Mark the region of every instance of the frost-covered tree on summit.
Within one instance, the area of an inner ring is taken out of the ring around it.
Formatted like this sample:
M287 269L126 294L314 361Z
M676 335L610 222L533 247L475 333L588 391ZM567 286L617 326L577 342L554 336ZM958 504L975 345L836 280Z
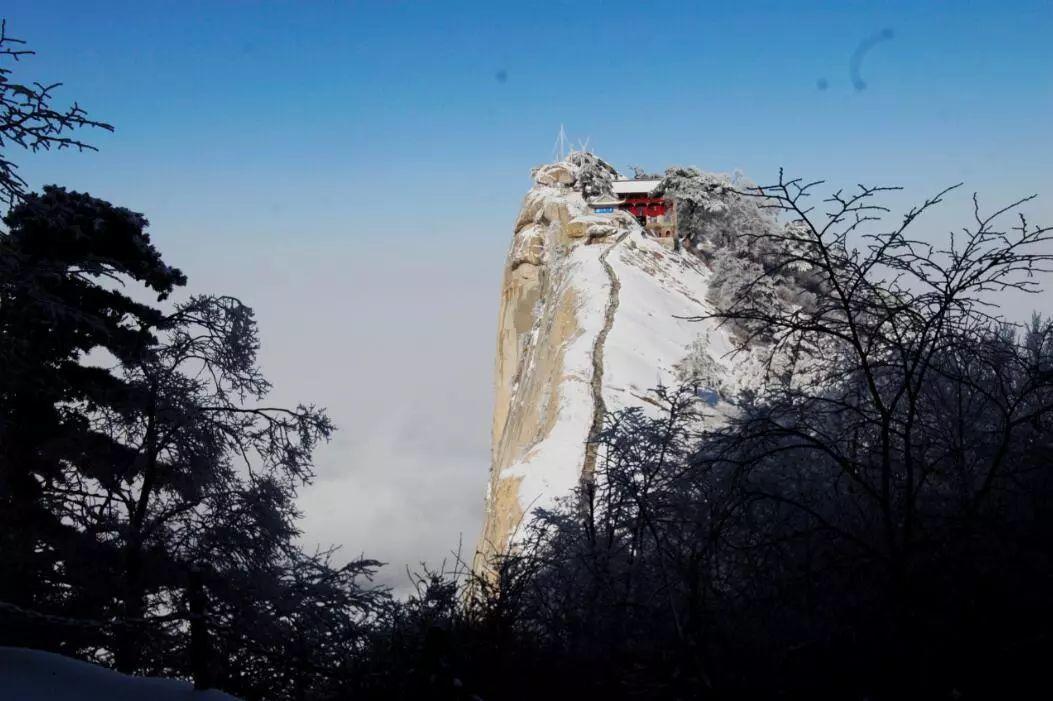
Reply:
M586 151L574 151L568 155L566 160L578 168L577 182L576 186L587 199L612 194L612 183L618 174L612 166L590 152Z
M743 295L760 304L781 306L785 308L805 307L814 302L814 293L819 283L806 265L783 265L781 256L785 245L772 243L772 237L780 232L793 230L800 223L779 221L767 207L764 201L750 194L751 183L738 175L707 173L695 168L674 167L667 169L658 190L677 201L679 239L686 249L706 261L714 272L707 299L719 308L729 308ZM745 325L745 321L734 321L729 324L736 328Z
M719 394L723 392L728 369L721 361L713 357L709 335L705 334L696 339L690 346L686 355L676 366L676 375L678 382L682 385L710 391Z
M636 180L651 180L660 179L664 176L660 174L650 172L639 166L633 165L629 165L630 169L632 172L632 178Z

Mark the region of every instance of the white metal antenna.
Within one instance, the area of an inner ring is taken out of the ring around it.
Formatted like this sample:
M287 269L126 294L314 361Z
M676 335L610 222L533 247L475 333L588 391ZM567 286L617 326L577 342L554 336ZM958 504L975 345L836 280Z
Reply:
M554 148L554 159L557 161L561 161L565 159L566 155L566 146L567 138L563 123L561 124Z

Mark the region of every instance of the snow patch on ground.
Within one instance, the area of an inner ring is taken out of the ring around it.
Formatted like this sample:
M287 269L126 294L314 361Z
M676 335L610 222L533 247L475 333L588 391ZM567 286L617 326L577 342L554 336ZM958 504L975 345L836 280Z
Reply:
M194 692L191 683L179 680L128 676L100 666L48 652L20 648L0 647L0 699L15 701L239 701L234 697L216 690Z
M720 374L730 381L725 390L736 390L741 383L731 368L736 364L730 353L732 346L727 330L713 320L693 321L686 317L698 317L712 312L713 308L707 301L711 272L694 254L672 251L636 229L608 259L621 283L620 305L607 341L605 353L604 398L609 411L639 406L647 410L658 410L646 402L651 390L659 385L674 387L681 383L676 367L687 356L691 345L702 337L713 361L726 370Z

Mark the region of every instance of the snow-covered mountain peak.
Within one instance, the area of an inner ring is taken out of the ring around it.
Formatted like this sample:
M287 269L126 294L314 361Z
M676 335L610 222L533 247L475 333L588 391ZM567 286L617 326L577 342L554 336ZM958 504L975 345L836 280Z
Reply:
M534 509L549 508L572 491L596 459L588 439L601 427L605 413L636 405L651 411L651 389L682 384L689 373L710 399L708 411L717 421L742 386L751 382L756 373L748 359L732 356L731 330L712 321L689 320L711 312L715 274L712 261L721 244L700 222L712 224L727 214L726 191L732 187L730 179L690 169L671 169L648 183L661 182L654 197L633 199L615 192L614 182L625 181L612 167L591 154L578 152L559 162L534 169L533 182L515 222L502 285L496 353L491 475L486 498L486 520L480 543L481 559L507 548ZM675 215L683 222L678 236L650 226L648 203L663 198L673 206L664 221ZM617 186L622 193L633 190L632 182ZM681 194L676 200L662 190Z

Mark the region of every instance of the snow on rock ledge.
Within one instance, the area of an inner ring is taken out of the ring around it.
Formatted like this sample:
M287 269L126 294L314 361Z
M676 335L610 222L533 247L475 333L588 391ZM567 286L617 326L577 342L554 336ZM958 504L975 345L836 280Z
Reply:
M573 184L577 178L577 168L572 164L565 162L559 162L540 167L534 173L534 179L536 183L543 185L555 185L559 184L568 185Z

